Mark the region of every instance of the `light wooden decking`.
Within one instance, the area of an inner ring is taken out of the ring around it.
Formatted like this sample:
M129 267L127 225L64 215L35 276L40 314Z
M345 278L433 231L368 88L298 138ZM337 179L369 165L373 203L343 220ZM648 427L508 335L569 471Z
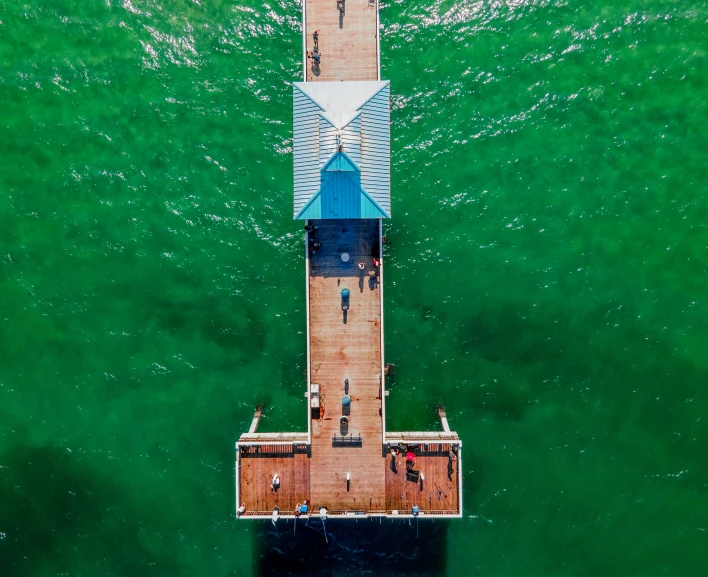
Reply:
M319 385L325 408L324 417L312 423L311 494L313 506L324 505L330 510L383 510L385 506L385 474L382 453L381 381L380 302L381 295L378 284L369 280L368 271L372 269L372 256L379 258L378 221L374 220L310 221L317 227L311 237L320 243L322 247L310 255L310 313L311 381ZM349 379L349 394L351 401L348 431L363 438L362 446L333 446L332 435L340 435L341 400L345 390L344 380ZM342 310L341 290L350 289L349 309L345 316ZM346 473L351 475L350 492L346 491ZM345 252L350 255L349 263L342 262L341 255ZM359 271L358 262L366 263L366 271Z
M320 220L309 222L317 228L309 235L310 246L319 242L318 250L308 250L309 266L310 375L312 384L319 385L324 414L311 422L312 438L308 453L293 453L290 445L250 447L240 455L240 502L246 502L247 514L268 515L277 504L283 515L291 514L297 502L310 501L313 514L323 505L334 515L350 512L410 514L412 507L417 504L423 514L456 515L460 513L459 459L456 455L448 471L450 442L425 439L433 433L392 433L396 437L419 436L415 443L415 469L424 475L423 484L407 480L405 457L399 454L396 473L392 470L390 448L383 441L381 353L381 292L377 278L371 278L367 272L374 269L372 258L381 259L381 242L378 220ZM345 393L345 379L349 380L348 393L351 398L348 432L363 439L360 445L344 445L333 442L333 436L341 436L342 397ZM277 472L281 478L281 488L277 493L270 490L271 477ZM343 313L341 290L350 289L349 309ZM347 263L342 260L342 253L350 255ZM346 484L347 472L350 476L350 491ZM365 264L363 274L358 265L359 261Z
M306 0L305 9L307 54L314 49L313 32L319 30L319 50L322 60L318 66L311 59L307 59L307 81L344 81L378 80L377 0L344 0L344 15L340 17L337 0Z
M406 471L405 458L400 455L396 458L397 468L397 474L391 468L391 454L386 456L386 502L388 510L398 510L404 513L410 512L413 505L418 505L422 512L433 514L456 514L459 508L458 485L458 459L454 458L452 475L448 476L448 465L449 459L447 455L451 445L447 444L430 444L427 451L421 450L415 460L415 469L421 472L424 477L421 489L421 483L406 481Z
M310 460L306 452L293 452L292 445L268 446L252 447L246 452L242 451L240 458L240 491L239 502L246 505L246 515L257 513L271 513L276 505L283 515L292 514L297 503L310 498ZM275 472L280 476L281 484L279 491L271 491L271 481Z

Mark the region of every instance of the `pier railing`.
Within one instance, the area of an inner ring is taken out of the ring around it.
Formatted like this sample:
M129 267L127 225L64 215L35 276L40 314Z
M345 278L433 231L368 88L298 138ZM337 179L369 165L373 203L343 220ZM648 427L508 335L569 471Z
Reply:
M267 443L281 443L285 442L298 443L308 443L308 433L301 433L287 432L285 433L246 433L242 434L238 443L266 444Z
M430 432L387 432L385 442L391 444L389 443L403 442L407 443L416 442L427 442L433 440L453 442L459 441L459 437L456 432L434 431Z
M360 518L365 517L414 517L410 511L394 510L351 511L344 510L328 510L328 517ZM459 513L453 510L428 510L419 512L420 517L441 516L457 516ZM247 511L240 516L245 517L272 517L272 511ZM282 519L290 519L297 518L290 511L286 512L280 511L278 517ZM300 519L318 518L320 513L314 512L309 515L300 515Z

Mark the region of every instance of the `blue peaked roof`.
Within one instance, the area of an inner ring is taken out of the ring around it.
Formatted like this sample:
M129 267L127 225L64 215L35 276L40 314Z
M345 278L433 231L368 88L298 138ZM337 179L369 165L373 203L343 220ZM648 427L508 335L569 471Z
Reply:
M353 160L343 151L339 151L333 155L327 162L321 171L333 172L337 171L352 172L360 172L359 168Z
M297 215L295 219L344 219L367 218L389 218L389 216L371 196L362 188L360 169L352 159L344 152L338 151L326 162L321 172L321 184L319 190L306 204Z
M316 218L390 218L390 84L386 81L293 82L293 215L295 219Z

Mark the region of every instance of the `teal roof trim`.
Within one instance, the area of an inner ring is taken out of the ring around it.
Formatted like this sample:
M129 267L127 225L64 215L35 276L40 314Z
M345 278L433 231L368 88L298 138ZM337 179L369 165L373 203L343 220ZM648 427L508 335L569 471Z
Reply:
M295 217L295 220L313 219L317 219L321 218L321 200L320 193L321 189L319 189L317 193L312 197L310 199Z
M312 197L308 203L307 203L296 217L296 219L302 220L313 219L321 219L322 209L321 210L322 200L321 196L318 192L316 195Z
M356 172L360 172L360 170L356 163L343 151L339 151L334 153L321 170L324 172L341 171Z
M370 195L361 187L359 174L346 171L323 172L322 179L322 185L318 191L297 215L295 219L349 219L372 218L391 218Z
M368 214L361 218L390 218L390 216L378 203L364 188L360 186L361 192L363 193L362 198L362 203L364 202L364 198L368 199L368 203L369 202L373 210L377 214L373 215Z

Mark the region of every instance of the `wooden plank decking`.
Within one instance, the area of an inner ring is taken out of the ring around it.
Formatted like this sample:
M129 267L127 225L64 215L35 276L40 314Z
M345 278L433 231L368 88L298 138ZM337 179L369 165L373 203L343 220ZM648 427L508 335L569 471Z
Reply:
M241 451L240 460L240 503L246 504L246 515L272 512L276 505L284 515L290 514L294 511L296 504L310 498L309 490L310 484L310 461L306 451L294 452L292 445L282 445L253 447ZM280 476L281 484L279 491L271 490L271 482L275 472Z
M381 291L377 279L369 277L368 271L373 269L373 258L381 259L381 241L377 220L321 220L309 222L316 228L310 234L310 244L319 243L319 249L309 251L310 370L312 383L319 386L324 411L319 419L312 420L312 440L309 453L296 454L284 444L246 448L241 453L239 502L246 503L248 514L269 514L277 504L285 515L292 513L295 503L310 499L313 513L320 506L326 506L332 515L352 512L409 514L414 504L425 514L454 515L459 513L458 457L454 457L452 471L448 470L449 452L453 445L433 437L456 437L455 433L392 433L398 437L413 437L416 447L415 469L425 477L423 483L407 481L405 459L400 455L396 472L391 467L391 454L383 438L381 352ZM333 442L333 437L341 435L342 397L345 393L345 379L349 380L348 393L351 398L347 433L362 437L362 443L350 446ZM281 478L281 489L276 493L269 488L272 476L277 472ZM343 313L341 290L350 289L349 309ZM363 273L359 268L360 261L366 264ZM342 260L343 252L349 255L348 262ZM350 476L349 492L346 483L347 472Z
M381 411L381 356L380 325L381 295L378 284L367 275L372 268L372 256L379 258L378 220L323 220L310 222L316 227L310 238L320 242L321 248L310 255L310 313L311 381L319 385L325 408L324 417L312 423L311 495L314 506L322 505L331 510L379 510L385 508L385 478L382 454L383 430ZM349 379L349 395L351 399L348 431L363 438L362 446L333 446L332 437L342 433L339 420L342 415L342 397L345 393L344 379ZM350 289L350 307L346 314L342 311L341 290ZM351 474L350 492L346 491L346 472ZM345 252L350 256L345 264L340 256ZM358 262L365 262L365 271L360 271Z
M420 451L415 460L415 469L421 472L424 477L421 490L421 483L408 481L406 477L405 459L401 455L396 459L397 467L397 473L391 469L391 454L386 456L386 502L388 510L398 510L404 513L409 512L414 504L419 506L421 512L433 514L456 514L458 510L458 460L454 458L452 474L448 476L448 468L450 444L428 445L428 450Z
M339 13L337 0L306 0L305 9L307 54L314 49L313 32L319 30L318 48L321 55L321 61L318 65L311 60L307 60L307 81L347 81L378 80L378 42L377 18L378 2L366 0L344 0L344 14Z

